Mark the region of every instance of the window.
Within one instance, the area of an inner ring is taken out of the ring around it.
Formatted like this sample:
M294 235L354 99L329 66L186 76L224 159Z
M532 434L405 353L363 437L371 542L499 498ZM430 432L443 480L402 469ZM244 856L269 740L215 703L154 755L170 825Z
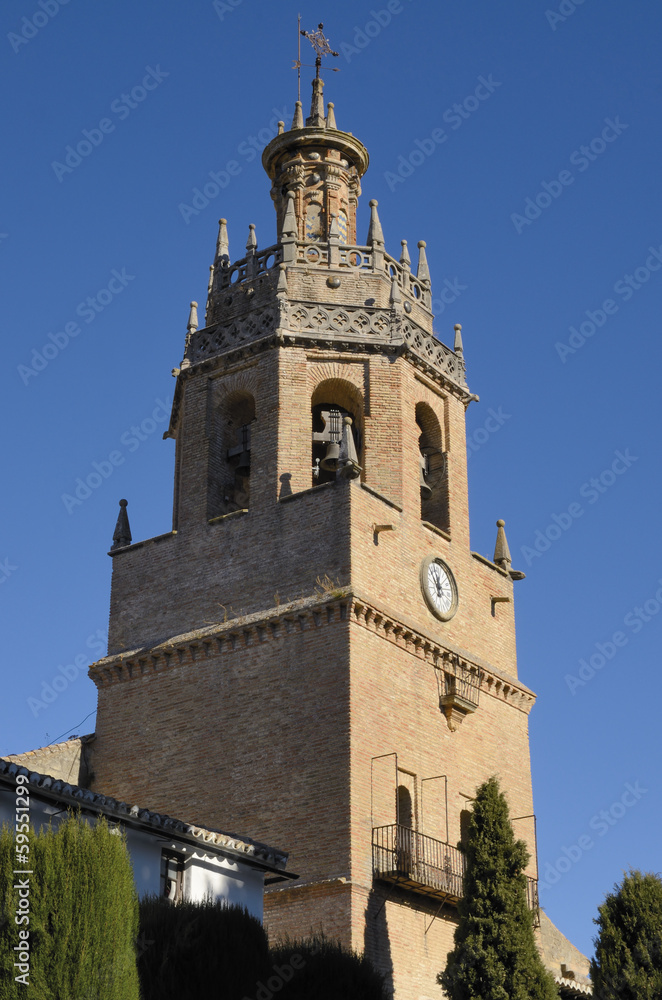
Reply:
M184 856L172 851L162 851L161 864L160 895L165 897L172 902L180 902L183 898Z

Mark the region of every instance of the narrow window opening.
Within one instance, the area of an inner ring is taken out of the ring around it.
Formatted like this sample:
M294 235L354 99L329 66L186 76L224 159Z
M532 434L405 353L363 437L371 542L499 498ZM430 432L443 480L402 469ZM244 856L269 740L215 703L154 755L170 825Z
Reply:
M162 851L161 862L160 895L175 903L183 899L184 856L173 851Z

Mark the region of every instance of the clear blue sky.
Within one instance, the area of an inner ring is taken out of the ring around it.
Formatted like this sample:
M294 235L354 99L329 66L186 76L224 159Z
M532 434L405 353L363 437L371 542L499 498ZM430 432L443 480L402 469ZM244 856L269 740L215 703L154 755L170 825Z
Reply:
M659 725L662 558L659 527L660 347L662 216L660 205L660 5L588 0L559 18L560 1L425 3L421 0L369 3L337 2L305 9L308 29L321 20L340 56L325 80L340 126L362 138L372 156L360 209L360 240L368 233L368 199L377 197L388 250L398 253L400 239L427 241L439 337L449 343L454 322L462 322L469 381L481 401L468 409L473 548L491 556L498 517L504 517L515 566L528 574L516 587L520 677L539 694L530 722L541 875L559 878L540 894L549 915L578 946L589 953L597 904L629 865L659 871L662 816ZM96 3L17 0L1 10L3 185L0 229L4 362L1 374L4 424L0 599L5 621L1 753L18 752L94 726L95 689L82 666L99 655L108 614L110 547L119 497L127 497L135 540L170 530L174 444L160 440L174 383L169 371L181 361L189 300L204 302L219 215L228 217L232 256L240 257L251 221L263 247L277 238L268 182L256 152L294 108L297 4L290 0L208 0ZM181 208L231 161L236 162L225 189L193 213ZM64 673L72 678L49 706L39 709L43 686ZM95 469L101 481L81 503L65 500ZM66 150L84 141L80 162ZM303 69L305 96L312 71Z

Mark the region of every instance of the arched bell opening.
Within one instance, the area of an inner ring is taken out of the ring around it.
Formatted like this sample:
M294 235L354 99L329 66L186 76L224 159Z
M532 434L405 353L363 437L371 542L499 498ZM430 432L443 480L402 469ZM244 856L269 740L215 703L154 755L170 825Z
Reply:
M444 450L441 426L435 413L429 405L421 402L416 405L415 417L419 432L418 445L418 459L421 519L447 532L450 532L447 456Z
M216 413L214 443L210 451L210 495L209 516L213 517L248 508L250 504L251 454L253 428L256 418L255 401L253 396L246 392L235 392L226 397L221 403Z
M313 485L334 481L338 478L354 479L360 477L362 469L362 444L363 404L359 393L353 386L340 380L328 380L316 388L311 401L312 437L312 469Z

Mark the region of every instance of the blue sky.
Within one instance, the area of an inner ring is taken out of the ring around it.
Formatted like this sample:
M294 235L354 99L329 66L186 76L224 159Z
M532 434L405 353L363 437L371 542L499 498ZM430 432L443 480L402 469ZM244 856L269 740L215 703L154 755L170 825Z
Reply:
M659 529L660 307L662 300L662 214L659 195L661 7L651 2L630 6L615 0L431 3L416 0L371 4L337 0L305 13L309 30L320 20L340 56L325 81L340 126L363 139L372 157L360 207L359 240L367 234L370 198L377 198L388 250L396 254L401 239L426 240L440 339L451 342L453 323L462 322L469 383L481 400L467 410L473 549L491 557L497 517L504 517L515 567L528 575L516 588L520 677L539 694L530 722L543 903L552 920L585 952L590 952L596 906L628 866L660 871L659 681L662 622L662 555ZM228 217L232 257L240 257L252 221L262 247L275 242L275 216L258 153L282 117L289 121L296 98L296 3L253 0L85 4L79 0L20 0L1 9L0 60L3 83L4 184L0 218L0 271L5 352L1 377L5 419L0 601L5 620L1 753L19 751L94 727L95 692L84 665L100 656L108 614L111 542L119 498L127 496L134 540L168 531L171 523L173 442L161 440L182 349L190 299L204 302L219 215ZM204 205L193 193L210 182L211 171L226 185ZM43 690L58 675L68 684L47 707L39 707ZM65 500L94 471L100 484L78 503ZM312 70L303 69L303 94L307 98Z

